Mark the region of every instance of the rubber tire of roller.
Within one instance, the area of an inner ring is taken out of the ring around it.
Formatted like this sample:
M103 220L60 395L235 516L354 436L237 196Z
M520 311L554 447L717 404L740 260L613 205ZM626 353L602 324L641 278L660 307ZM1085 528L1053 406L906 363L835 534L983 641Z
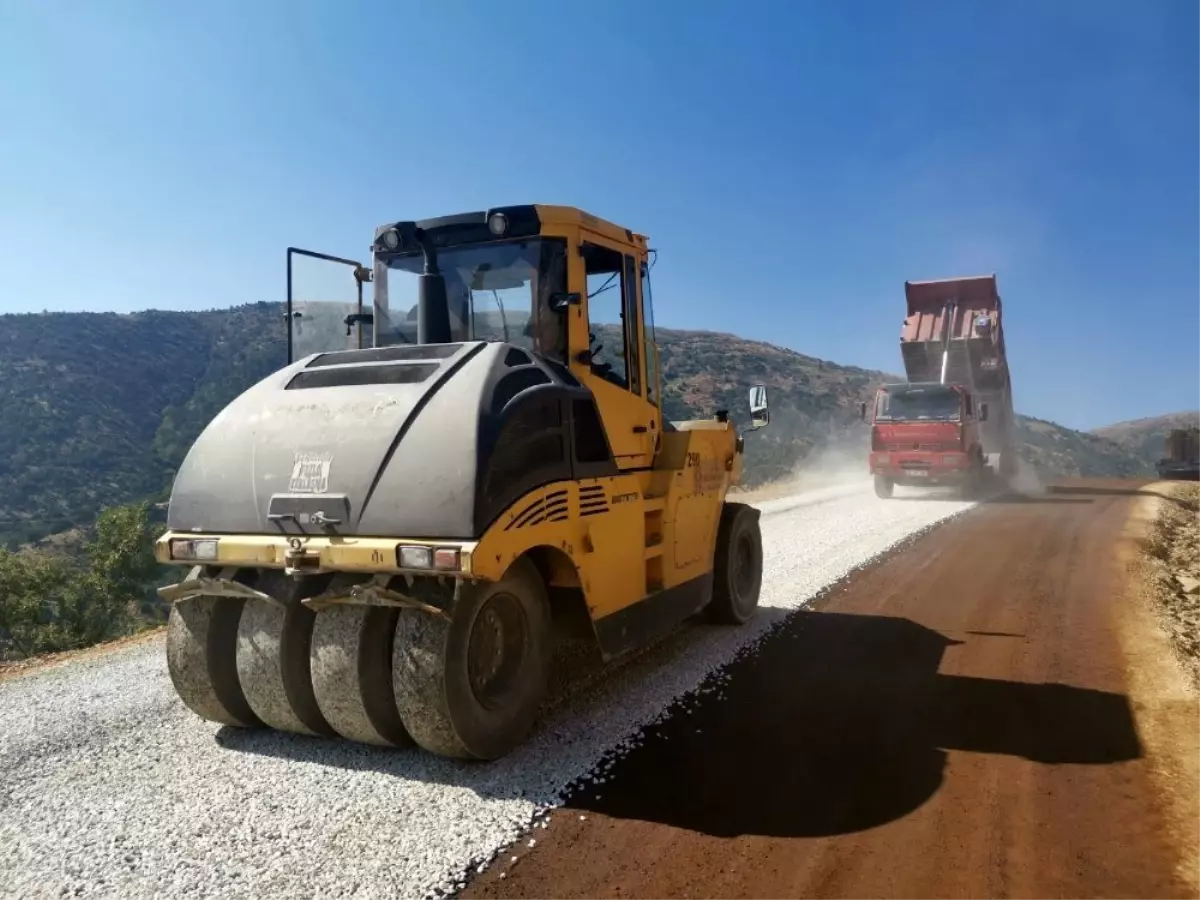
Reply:
M530 732L547 689L550 657L550 611L546 590L538 570L525 558L516 560L499 582L463 584L449 620L416 609L401 609L397 621L392 662L394 695L402 720L417 744L428 751L446 757L474 760L495 760L514 749ZM488 600L501 592L514 596L523 612L527 638L523 664L516 679L515 698L500 712L489 711L479 703L469 681L467 656L472 629L480 610Z
M312 629L315 616L313 612L296 601L285 605L261 600L247 600L238 629L236 657L238 677L250 707L265 724L278 730L310 735L332 736L334 732L321 713L313 693L309 666Z
M414 743L404 726L396 706L392 684L392 648L398 611L394 608L351 605L330 607L317 613L311 641L310 666L314 695L323 716L336 732L347 739L384 747L411 747Z
M177 695L190 710L202 718L226 725L251 728L264 725L248 703L239 681L235 660L238 629L244 603L242 599L199 596L173 603L169 617L166 642L168 671Z
M716 543L713 571L713 596L705 610L706 616L710 621L721 624L740 625L750 620L755 612L761 591L763 571L763 554L758 510L744 504L727 501L722 508Z
M874 478L874 487L875 495L881 499L890 499L893 495L894 489L894 485L893 481L885 476L877 475Z

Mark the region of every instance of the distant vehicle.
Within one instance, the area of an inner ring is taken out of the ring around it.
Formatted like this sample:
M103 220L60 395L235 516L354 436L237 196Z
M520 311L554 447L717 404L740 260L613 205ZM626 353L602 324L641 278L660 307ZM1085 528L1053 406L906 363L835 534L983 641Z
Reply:
M878 497L891 498L895 486L954 486L964 498L974 497L993 472L1006 479L1015 473L1016 456L1011 385L1003 335L1001 302L994 275L905 283L908 314L902 328L901 349L908 382L881 385L872 407L872 440L869 463ZM866 403L860 407L860 418L867 419Z
M1181 429L1172 429L1164 441L1164 458L1159 460L1156 467L1160 478L1176 480L1200 480L1200 427L1192 427Z

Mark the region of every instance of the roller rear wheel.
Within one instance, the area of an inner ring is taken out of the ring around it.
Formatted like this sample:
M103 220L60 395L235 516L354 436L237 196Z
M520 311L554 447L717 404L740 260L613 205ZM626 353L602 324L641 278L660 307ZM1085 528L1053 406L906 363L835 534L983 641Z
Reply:
M739 625L747 622L754 614L760 597L763 569L763 557L758 510L745 504L729 502L723 505L717 536L713 573L713 596L705 611L709 620L723 624Z

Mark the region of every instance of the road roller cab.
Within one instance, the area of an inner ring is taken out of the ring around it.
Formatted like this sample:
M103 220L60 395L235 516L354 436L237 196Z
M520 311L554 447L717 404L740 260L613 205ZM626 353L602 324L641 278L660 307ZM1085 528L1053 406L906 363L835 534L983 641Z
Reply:
M236 397L197 438L176 476L158 559L189 569L181 581L160 591L172 603L167 660L178 695L199 716L232 725L272 727L396 746L414 743L442 755L491 760L511 750L528 732L543 699L557 622L578 621L605 660L653 641L695 613L735 625L753 616L761 586L762 556L757 510L724 499L741 474L744 441L725 410L689 423L664 421L650 293L651 255L644 237L570 207L517 206L380 227L372 247L373 265L293 248L288 250L288 364ZM299 296L293 266L302 259L340 270L354 294L342 305ZM766 387L750 387L750 431L768 423Z

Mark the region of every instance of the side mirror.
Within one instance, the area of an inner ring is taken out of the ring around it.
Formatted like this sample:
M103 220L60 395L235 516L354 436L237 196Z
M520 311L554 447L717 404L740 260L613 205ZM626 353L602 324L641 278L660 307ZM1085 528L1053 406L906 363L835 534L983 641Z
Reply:
M865 421L866 415L866 405L865 400L864 402L860 402L859 415L861 421Z
M769 415L767 389L764 384L755 384L750 388L749 396L752 430L764 427L769 424Z
M359 323L364 323L368 325L373 325L374 318L372 313L353 313L346 316L342 323L346 326L346 335L351 336L353 326Z
M988 403L979 403L979 420L982 422L987 421L988 417Z

